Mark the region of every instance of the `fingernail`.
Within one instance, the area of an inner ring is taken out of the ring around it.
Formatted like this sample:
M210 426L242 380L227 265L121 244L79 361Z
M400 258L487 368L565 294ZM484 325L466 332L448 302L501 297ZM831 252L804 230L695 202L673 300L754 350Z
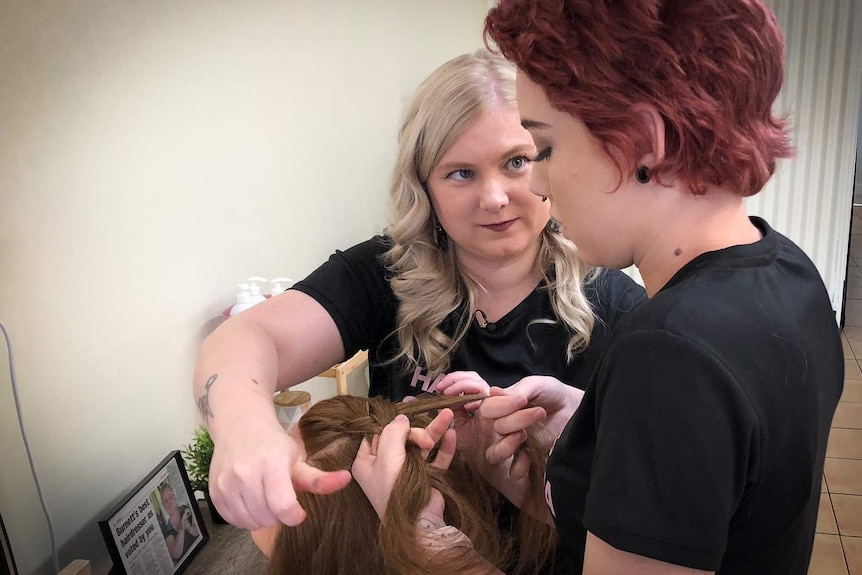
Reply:
M408 419L406 415L402 414L398 414L393 420L393 422L402 423L408 422Z

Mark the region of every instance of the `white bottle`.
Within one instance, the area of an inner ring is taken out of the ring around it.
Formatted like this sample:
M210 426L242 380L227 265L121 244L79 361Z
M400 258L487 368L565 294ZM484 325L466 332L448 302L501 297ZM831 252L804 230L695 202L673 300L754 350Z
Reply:
M271 280L272 287L270 292L273 297L283 292L293 284L293 280L289 278L283 277L279 277ZM283 281L290 285L284 286L280 285Z
M264 277L254 276L249 278L248 277L249 285L249 299L252 304L260 303L266 300L265 296L261 294L259 283L264 283L267 281Z
M231 317L251 307L256 304L251 302L247 284L237 284L241 291L236 295L236 304L231 307L229 314Z

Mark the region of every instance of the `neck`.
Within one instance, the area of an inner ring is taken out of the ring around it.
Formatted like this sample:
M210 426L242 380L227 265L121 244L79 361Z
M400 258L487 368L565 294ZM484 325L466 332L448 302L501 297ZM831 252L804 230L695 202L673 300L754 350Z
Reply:
M660 204L659 217L653 217L652 221L657 222L647 236L648 240L635 253L635 262L642 276L649 298L654 295L683 267L697 257L705 253L733 246L754 243L761 238L760 232L749 220L742 197L720 189L712 189L702 196L694 196L682 190L667 190L667 200Z
M477 307L485 313L489 321L495 322L513 309L536 288L542 276L536 265L539 251L538 238L536 243L521 253L504 260L484 260L462 252L456 252L456 258L461 271L480 286L476 298Z

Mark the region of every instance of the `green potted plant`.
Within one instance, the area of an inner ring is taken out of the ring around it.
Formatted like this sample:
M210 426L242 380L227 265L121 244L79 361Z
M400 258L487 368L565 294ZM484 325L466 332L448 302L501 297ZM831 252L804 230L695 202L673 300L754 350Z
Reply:
M192 490L203 492L206 502L214 523L226 523L213 504L209 493L208 484L210 465L214 449L214 444L207 428L202 424L195 432L191 443L181 450L187 465Z

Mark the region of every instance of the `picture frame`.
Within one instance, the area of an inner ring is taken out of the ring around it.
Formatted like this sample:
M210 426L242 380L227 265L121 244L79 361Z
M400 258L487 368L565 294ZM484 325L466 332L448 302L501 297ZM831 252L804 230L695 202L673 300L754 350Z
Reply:
M180 451L176 450L169 454L110 511L98 524L113 562L116 574L124 575L174 575L184 571L209 538L200 509L195 499Z

